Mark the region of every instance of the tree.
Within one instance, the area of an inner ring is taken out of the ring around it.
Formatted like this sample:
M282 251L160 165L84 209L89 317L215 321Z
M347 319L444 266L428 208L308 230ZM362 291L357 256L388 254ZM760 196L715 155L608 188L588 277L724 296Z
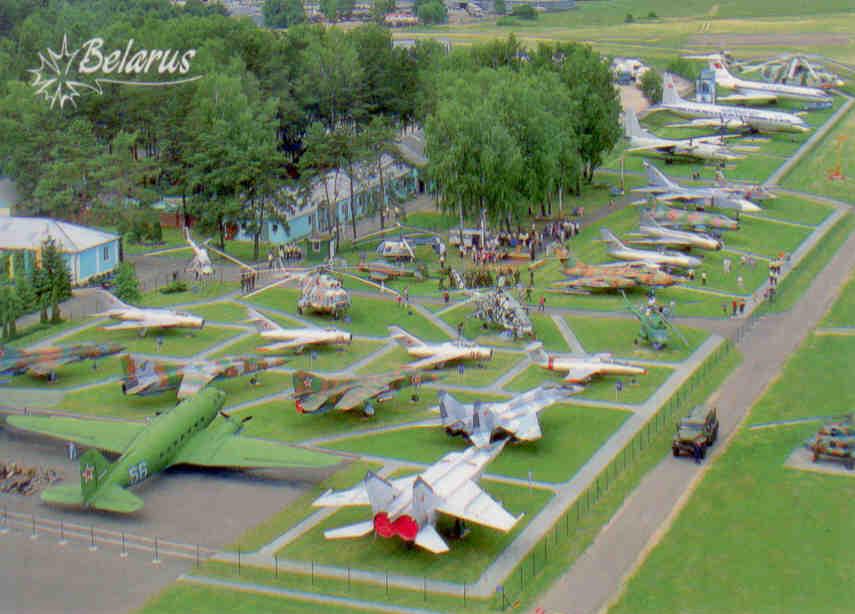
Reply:
M52 238L47 238L41 246L41 268L47 276L47 286L44 293L47 297L51 310L51 321L55 323L61 321L60 303L71 297L71 276L65 258Z
M381 117L374 117L362 135L368 163L376 169L379 182L380 194L379 206L381 229L385 228L386 193L383 172L383 166L384 156L393 155L395 151L394 147L395 131L388 121Z
M523 4L521 5L517 5L512 8L511 15L518 18L522 19L533 20L537 18L537 12L533 6L529 4Z
M501 16L506 15L507 11L506 2L505 0L495 0L494 5L494 9L496 14Z
M390 13L393 13L396 9L396 0L374 0L372 7L372 17L376 23L381 24L385 23L385 16Z
M127 262L123 262L117 267L114 281L115 285L115 296L126 303L134 303L139 301L141 297L139 282L133 265Z
M324 198L319 216L323 213L323 224L318 220L318 231L334 226L336 243L340 241L340 221L338 213L339 188L340 184L339 178L346 163L345 150L346 144L343 139L345 132L340 130L331 132L327 131L321 123L317 122L311 125L306 135L305 142L306 149L300 161L301 173L308 183L319 183L323 186ZM310 187L309 192L313 191Z
M40 313L40 323L44 324L48 322L48 308L50 303L51 293L50 277L46 270L40 266L34 266L31 272L32 286Z
M444 3L438 0L430 0L418 6L417 11L418 18L425 24L441 24L446 22L448 18L447 9Z
M262 10L265 25L272 28L286 28L304 22L306 18L302 0L265 0Z
M651 68L643 73L640 80L640 88L645 97L653 104L661 103L663 90L663 80L661 75L655 69Z

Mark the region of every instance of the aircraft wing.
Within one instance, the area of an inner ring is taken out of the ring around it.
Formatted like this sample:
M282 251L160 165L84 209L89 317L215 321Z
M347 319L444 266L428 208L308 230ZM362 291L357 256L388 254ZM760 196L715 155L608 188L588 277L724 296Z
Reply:
M13 415L7 417L7 422L17 428L84 445L115 453L122 453L145 427L143 423L90 419L81 419L56 416L29 416Z
M632 147L626 149L625 151L630 153L648 151L655 151L667 153L673 153L675 146L674 144L651 144L651 145Z
M513 516L500 504L493 499L474 482L469 479L444 501L441 505L437 507L437 511L456 518L506 532L512 528L520 518Z
M692 244L687 240L677 238L655 237L651 237L649 238L643 238L633 239L627 242L634 245L657 246L667 247L668 246L688 246Z
M187 464L208 467L241 468L312 468L329 466L337 463L341 460L332 456L295 447L276 442L230 434L208 429L196 434L174 459L172 464Z
M144 320L134 320L122 321L114 324L102 326L102 330L116 331L123 330L132 330L145 329L154 327L151 321L148 321Z
M213 367L186 367L183 371L181 382L177 395L177 399L185 399L197 393L220 374L220 369Z
M34 375L44 377L49 375L59 367L74 361L78 359L74 355L53 360L36 362L29 366L27 370L29 373Z
M304 337L270 344L256 348L261 352L276 352L285 351L293 349L300 349L308 345L312 345L320 343L320 341L316 339L312 339Z
M571 368L565 376L564 381L570 383L585 383L593 376L597 374L598 370L596 367L587 365L585 366L578 366Z
M347 490L335 491L329 490L313 502L313 507L333 507L368 506L370 503L364 481L360 481L358 484ZM410 489L418 476L414 475L403 478L392 480L392 483L396 490L400 491Z
M537 407L537 411L526 414L517 418L510 422L506 428L517 438L522 441L531 441L536 440L542 437L542 431L537 414L548 406Z
M418 370L431 368L438 365L459 359L465 354L466 350L464 349L458 349L454 350L449 350L438 352L435 354L405 365L407 369L414 369Z
M387 385L371 384L358 384L347 391L339 400L335 405L335 409L341 411L349 411L355 409L361 405L366 401L375 397L387 390Z
M773 103L777 101L777 95L773 93L743 88L738 88L736 92L723 97L716 97L716 102L742 102L765 103Z

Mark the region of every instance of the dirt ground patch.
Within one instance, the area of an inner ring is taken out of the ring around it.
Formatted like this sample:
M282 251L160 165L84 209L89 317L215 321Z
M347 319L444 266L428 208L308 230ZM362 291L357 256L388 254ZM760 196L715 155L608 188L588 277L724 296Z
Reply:
M620 97L621 107L625 110L632 109L638 116L650 106L649 102L638 87L634 85L622 85L618 87Z
M835 34L819 32L811 33L775 33L740 34L697 34L690 37L687 43L687 47L713 47L717 49L732 47L759 46L791 47L796 48L819 46L848 46L853 38L844 34Z
M794 450L785 463L786 467L792 468L804 471L809 471L831 475L837 475L851 477L855 477L855 470L850 470L846 469L843 463L839 461L826 458L822 458L815 463L813 460L812 452L802 445Z

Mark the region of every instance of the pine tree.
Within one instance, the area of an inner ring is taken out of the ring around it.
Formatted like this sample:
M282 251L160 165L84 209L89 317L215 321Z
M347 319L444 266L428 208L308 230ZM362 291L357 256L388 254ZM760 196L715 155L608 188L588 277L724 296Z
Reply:
M50 301L50 278L46 270L40 266L34 266L31 272L31 286L33 290L35 298L35 302L38 306L40 310L40 322L44 324L48 321L47 309Z
M6 301L7 317L8 319L6 329L8 338L13 338L17 336L17 329L16 325L17 319L23 315L26 305L18 294L15 288L9 286Z
M36 295L34 291L31 277L26 271L23 253L16 253L14 256L13 267L15 292L21 304L24 311L31 311L37 304Z
M117 267L115 279L115 293L116 297L125 302L132 303L139 301L141 297L138 279L136 275L134 266L127 262L123 262Z
M71 297L71 276L67 265L65 259L52 238L48 238L42 245L42 267L48 272L50 283L51 297L61 302Z

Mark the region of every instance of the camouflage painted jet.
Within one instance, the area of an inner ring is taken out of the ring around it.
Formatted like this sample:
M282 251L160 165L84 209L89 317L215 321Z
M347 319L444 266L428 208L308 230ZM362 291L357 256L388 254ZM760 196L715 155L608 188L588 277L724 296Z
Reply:
M724 245L722 240L710 235L671 228L662 225L642 212L641 220L638 232L629 234L632 238L627 242L634 245L658 246L671 247L682 249L690 249L695 248L718 251L722 249Z
M270 441L239 436L242 426L249 418L241 420L221 413L226 394L214 388L208 388L145 423L67 418L55 416L9 416L6 421L15 427L121 455L112 464L93 448L80 457L80 485L73 484L56 486L43 491L41 498L47 503L79 506L120 513L132 513L143 507L143 500L125 488L141 483L155 474L175 465L244 469L255 468L318 468L334 464L339 461L332 457Z
M330 410L343 411L351 411L361 407L365 416L373 416L375 412L372 400L381 403L392 399L400 389L410 386L418 386L426 382L435 381L441 378L437 374L402 372L346 378L327 377L304 371L296 371L293 376L295 407L298 413L322 413Z
M389 330L392 337L406 350L409 355L421 359L411 363L407 364L405 368L410 369L424 369L436 367L441 368L448 363L465 360L486 361L492 359L493 353L492 349L472 343L463 341L459 342L427 343L410 334L397 326L390 326Z
M126 348L116 344L101 344L87 343L74 345L44 347L29 349L18 349L7 346L0 346L0 375L20 375L24 373L47 378L51 381L55 381L57 376L56 369L64 365L85 360L95 360L122 352Z
M184 231L185 237L191 248L193 250L194 256L186 270L192 271L201 277L211 277L214 273L214 269L210 257L206 248L197 244L192 238L189 228L185 226Z
M653 265L683 268L694 268L701 265L701 259L683 253L668 251L651 251L628 247L606 228L601 228L601 236L609 245L608 254L621 260L632 261L638 261Z
M644 210L645 214L651 217L660 224L666 226L682 226L700 229L714 229L718 231L739 230L739 222L723 215L704 211L689 211L660 204L653 208Z
M436 529L437 517L442 514L463 522L470 522L506 533L514 527L521 517L515 517L479 487L477 481L485 468L503 449L505 442L501 441L486 448L471 447L463 452L454 452L447 454L420 474L389 480L369 471L362 482L351 489L337 492L327 491L313 503L313 507L336 508L359 506L371 506L372 520L325 531L324 537L331 540L362 537L372 533L385 538L397 537L435 554L448 552L449 546Z
M352 343L352 334L335 328L322 329L318 328L306 328L286 329L252 309L248 309L249 316L248 321L254 322L259 334L264 340L270 340L276 342L257 348L258 352L277 352L293 350L300 354L306 346L327 345L348 344Z
M560 354L547 354L541 344L529 350L529 357L534 364L550 371L566 371L565 382L573 384L587 384L593 377L605 375L643 375L647 373L646 369L623 362L613 360L611 354L603 353L592 355Z
M124 303L111 295L114 306L106 311L94 315L93 317L108 317L120 322L116 324L98 327L102 330L139 330L143 335L150 329L186 328L197 329L203 329L205 322L204 318L188 313L162 308L144 308L131 306Z
M125 375L121 382L123 393L127 395L148 395L160 393L170 389L178 389L177 398L184 399L193 395L213 381L255 373L285 364L287 360L283 358L274 358L262 359L254 357L240 357L190 363L186 365L170 367L163 363L147 359L139 359L127 354L121 361Z
M635 288L640 286L649 287L668 287L681 282L682 278L664 271L657 266L641 262L623 262L594 265L585 264L577 260L575 264L563 270L571 278L551 283L555 287L560 288L566 293L589 293L595 290L618 290Z
M362 262L355 267L362 272L366 272L370 278L375 281L385 281L402 277L412 277L418 279L424 279L422 274L419 270L389 264L385 262Z
M476 448L486 448L496 439L506 437L513 441L527 442L539 440L543 436L537 415L549 406L583 390L582 386L552 387L541 386L519 395L506 402L463 404L456 400L450 393L442 390L439 394L439 403L442 425L450 435L464 435Z

